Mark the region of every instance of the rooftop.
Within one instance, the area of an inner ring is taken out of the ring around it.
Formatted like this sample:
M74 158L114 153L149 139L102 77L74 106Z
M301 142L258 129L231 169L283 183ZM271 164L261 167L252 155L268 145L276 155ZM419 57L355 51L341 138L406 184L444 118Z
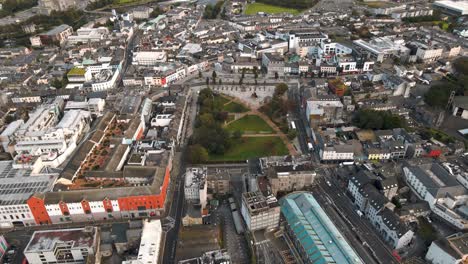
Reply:
M97 227L85 227L85 228L67 229L55 230L35 231L29 243L24 251L25 253L32 252L36 252L53 251L55 247L64 244L71 245L72 248L91 248L95 243Z
M72 28L69 25L63 24L61 25L60 25L54 28L43 34L44 35L55 35L60 33L69 28Z
M76 76L84 76L86 72L86 69L82 68L75 67L71 69L67 74L69 76L75 75Z
M250 214L255 214L260 212L265 211L278 206L278 202L276 198L277 197L271 196L273 195L266 197L260 192L248 192L242 194L243 204L245 204L249 210Z
M311 248L307 253L310 260L322 259L321 263L338 263L343 264L350 263L363 263L362 261L335 226L330 218L326 214L315 199L311 193L294 193L285 197L280 200L282 214L285 216L286 220L299 241L306 248ZM318 245L312 248L311 245ZM315 249L319 249L318 253Z
M8 205L25 203L25 202L33 193L43 193L51 190L54 183L58 176L58 174L48 174L32 176L30 170L16 169L13 168L13 161L0 161L0 205Z

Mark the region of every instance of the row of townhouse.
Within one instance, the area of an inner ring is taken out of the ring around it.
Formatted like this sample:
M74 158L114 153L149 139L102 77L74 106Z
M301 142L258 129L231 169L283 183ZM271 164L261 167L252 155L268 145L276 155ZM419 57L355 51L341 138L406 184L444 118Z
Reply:
M423 141L418 134L408 133L405 129L399 128L391 130L378 130L374 131L364 130L360 130L353 132L357 137L358 140L353 140L341 141L336 135L336 129L332 128L325 131L321 131L315 134L318 140L319 154L322 161L326 162L376 160L376 161L397 160L408 158L431 157L435 158L440 156L442 152L441 148L432 143ZM319 119L311 114L309 117L312 126ZM312 100L308 102L308 109L318 102ZM336 106L333 106L330 111L336 113ZM334 114L333 119L336 123L339 118ZM328 108L321 107L322 112ZM334 123L329 121L328 123Z
M0 205L0 228L10 228L16 226L31 226L53 224L60 224L76 222L87 222L102 221L110 219L128 219L159 216L163 213L165 206L167 189L170 181L170 165L165 168L159 168L155 173L155 178L161 178L156 180L149 186L139 186L102 189L89 189L69 191L56 191L52 190L57 178L57 174L35 175L29 176L29 171L13 169L10 164L4 164L0 162L0 170L12 174L15 181L8 180L0 184L2 201Z
M412 240L414 233L405 226L391 208L394 208L388 199L394 196L398 187L395 179L393 184L381 186L382 190L377 189L376 185L380 184L384 181L379 181L367 171L361 171L349 178L348 187L348 191L352 196L356 205L362 213L371 223L375 227L379 233L393 248L398 249L402 248L408 245Z
M189 75L198 73L199 71L203 71L207 69L210 65L208 61L205 60L191 65L186 65L180 64L171 66L171 69L167 69L164 65L160 65L152 70L148 70L142 74L129 74L123 77L123 86L161 86L166 87L170 84L182 79Z

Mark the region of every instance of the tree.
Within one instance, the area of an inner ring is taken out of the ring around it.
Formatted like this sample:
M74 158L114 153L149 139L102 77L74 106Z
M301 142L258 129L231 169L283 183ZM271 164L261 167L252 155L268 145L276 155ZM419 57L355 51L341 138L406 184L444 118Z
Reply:
M213 69L212 76L213 81L215 81L217 76L215 69L214 71Z
M288 85L285 83L281 83L277 85L276 85L275 89L274 96L280 96L284 95L284 94L288 89Z
M275 74L275 79L278 79L279 77L279 76L278 72L273 73Z
M457 59L453 62L453 67L457 73L465 75L468 75L468 57L461 57Z
M455 88L452 84L448 83L444 84L439 84L431 86L427 93L424 96L424 101L430 106L437 108L445 108L448 102L451 92L455 90Z
M242 68L241 73L241 78L243 79L245 76L246 68Z
M210 80L209 82L209 77L206 77L206 84L208 87Z
M200 70L198 73L198 77L200 78L204 77L202 75L202 72Z
M218 81L219 86L220 85L222 85L222 80L220 78Z
M254 78L257 79L258 77L258 67L256 66L254 66L253 69Z
M239 85L242 85L243 83L243 78L240 78L239 83Z
M150 16L155 18L164 13L163 9L162 11L161 8L158 6L154 8L150 15Z
M198 144L197 144L189 147L189 159L192 164L197 164L206 162L209 158L209 155L207 150L202 146Z
M357 111L354 116L352 120L352 124L362 129L391 129L404 127L405 123L404 119L397 115L395 115L388 111L378 111L366 109L362 109Z
M288 132L287 136L289 140L294 140L292 139L296 138L297 134L297 131L293 129L290 129Z
M241 130L236 130L234 131L232 136L234 140L238 140L241 139L242 135L243 135L243 131Z

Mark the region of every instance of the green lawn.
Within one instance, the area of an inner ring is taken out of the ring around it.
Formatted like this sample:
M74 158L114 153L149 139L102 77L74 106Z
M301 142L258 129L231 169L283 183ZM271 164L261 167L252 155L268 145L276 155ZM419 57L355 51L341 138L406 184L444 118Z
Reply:
M383 1L370 1L368 2L363 2L362 5L366 5L367 7L374 8L378 8L394 6L394 4L389 2Z
M285 12L295 15L301 13L301 10L296 9L292 8L287 8L278 6L270 5L262 3L259 3L255 2L257 3L252 3L247 5L245 12L246 15L254 15L258 13L258 12L262 12L272 14L280 13Z
M263 119L256 115L247 115L229 124L226 128L230 131L234 131L238 130L243 131L246 133L273 133L273 130Z
M226 103L223 107L223 110L232 113L243 113L248 111L248 108L244 107L243 105L236 102L231 102L227 104Z
M214 97L217 103L221 104L222 105L223 105L229 102L230 100L220 95L215 95Z
M268 156L275 155L287 155L288 151L286 147L280 138L275 136L270 137L245 137L239 140L241 141L235 143L226 151L224 155L210 155L209 158L210 161L237 161L246 160L251 158Z

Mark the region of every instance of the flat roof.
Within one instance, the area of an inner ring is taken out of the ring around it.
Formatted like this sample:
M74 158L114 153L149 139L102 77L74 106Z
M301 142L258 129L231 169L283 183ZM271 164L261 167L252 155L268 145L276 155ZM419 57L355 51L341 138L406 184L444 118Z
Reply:
M92 248L95 242L96 227L85 227L87 228L64 229L59 230L55 230L35 231L33 235L24 252L27 253L32 252L51 251L59 244L71 244L73 248Z
M43 34L44 35L54 35L58 34L67 29L71 27L70 26L65 24L61 24L63 25L60 25L54 28Z
M13 161L0 161L0 205L7 205L22 204L32 195L36 193L43 193L51 190L59 174L48 174L32 176L30 170L16 169L13 168Z
M468 14L468 1L458 1L445 0L441 1L436 1L434 4L434 5L452 10L458 12L460 12L461 15L465 15Z

